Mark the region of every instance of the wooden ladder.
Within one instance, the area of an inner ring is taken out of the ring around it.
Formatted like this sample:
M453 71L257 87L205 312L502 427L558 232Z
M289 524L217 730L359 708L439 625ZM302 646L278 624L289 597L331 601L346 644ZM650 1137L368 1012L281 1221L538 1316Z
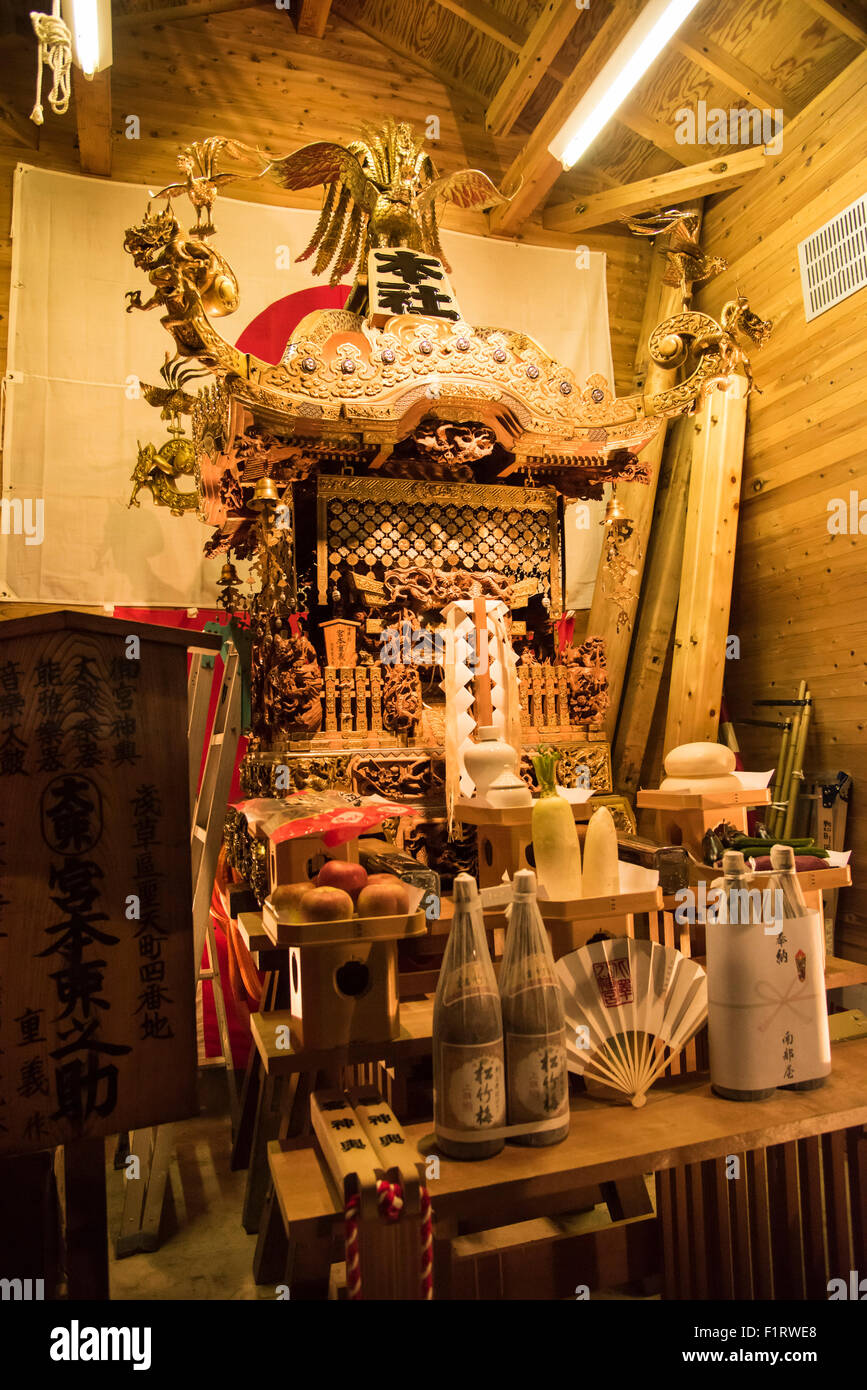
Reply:
M239 1115L238 1091L232 1058L228 1025L210 905L223 828L224 812L231 785L240 734L241 688L238 652L229 642L224 664L223 675L200 787L199 770L213 679L213 655L192 651L188 680L188 741L191 818L191 859L193 902L193 928L197 1013L204 980L211 981L223 1056L215 1062L225 1067L233 1130ZM126 1180L120 1231L115 1242L116 1257L157 1249L166 1195L168 1175L174 1152L174 1124L130 1132L128 1153L137 1160L138 1177ZM207 946L207 965L201 964Z
M204 981L211 981L222 1052L222 1064L226 1069L232 1127L236 1126L239 1113L239 1098L232 1057L224 994L220 977L214 928L210 910L214 879L223 833L225 810L231 786L240 734L241 698L241 678L238 653L231 641L227 646L222 679L200 787L194 801L191 829L191 858L193 901L193 937L197 976L197 1011ZM188 679L191 733L199 724L199 739L191 748L190 784L192 790L198 779L198 766L194 766L193 747L200 749L208 705L207 683L201 681L201 656L194 653ZM201 963L205 947L207 951L207 964L203 969ZM204 716L194 710L203 704ZM200 1065L207 1065L205 1058L200 1056Z

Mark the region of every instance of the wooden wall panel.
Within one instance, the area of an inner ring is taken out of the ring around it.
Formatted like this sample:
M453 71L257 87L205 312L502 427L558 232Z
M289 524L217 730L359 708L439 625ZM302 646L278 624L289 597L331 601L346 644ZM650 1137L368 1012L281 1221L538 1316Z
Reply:
M763 394L752 396L747 434L731 631L740 637L740 659L727 662L726 690L748 767L772 767L779 744L768 732L737 724L755 698L795 696L799 678L807 679L814 700L805 767L808 777L846 770L855 778L848 828L856 884L839 895L837 954L867 961L867 671L867 536L828 533L828 503L855 490L867 500L867 458L863 449L867 424L867 291L862 290L810 323L805 322L798 265L798 242L858 197L867 183L863 130L867 57L857 58L784 132L784 152L745 187L707 201L703 239L706 251L728 257L731 267L702 295L702 306L713 311L740 286L758 312L776 321L773 337L752 363Z

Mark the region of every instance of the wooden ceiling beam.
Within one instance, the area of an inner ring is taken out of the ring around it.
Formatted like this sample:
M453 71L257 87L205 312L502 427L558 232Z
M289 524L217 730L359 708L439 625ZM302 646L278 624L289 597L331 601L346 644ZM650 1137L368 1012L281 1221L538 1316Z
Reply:
M688 165L706 162L706 151L696 145L678 144L675 139L675 128L649 116L639 104L627 98L618 108L614 119L629 130L646 140L667 156L681 165Z
M112 156L111 141L111 102L110 67L98 73L90 80L85 79L80 70L73 65L73 91L76 121L78 133L80 166L83 173L106 177L110 177Z
M697 165L644 179L617 189L596 194L546 209L542 217L543 226L548 230L581 234L586 231L640 212L727 190L743 182L752 174L767 166L764 147L755 147Z
M249 8L262 4L264 0L184 0L184 3L172 5L160 5L147 9L140 9L130 6L122 11L112 6L112 26L114 31L127 30L140 25L155 25L187 19L202 17Z
M548 0L509 71L491 101L486 114L486 124L489 131L496 135L508 134L529 99L570 33L580 12L572 0Z
M812 10L851 40L863 46L867 46L867 15L863 5L856 4L853 0L805 0Z
M0 100L0 137L5 137L17 144L21 144L29 148L36 148L38 144L37 127L30 121L21 116L4 100Z
M774 110L781 109L787 120L796 113L783 92L742 61L705 37L698 27L687 23L680 28L672 39L672 47L706 73L738 95L758 106Z
M325 31L331 8L331 0L300 0L297 28L299 33L318 38L324 37Z
M479 32L492 39L514 53L519 54L523 48L524 36L522 28L483 0L435 0L439 5L463 20Z
M613 51L629 31L643 7L645 0L617 0L576 66L572 74L541 119L524 147L507 171L503 184L506 191L516 190L508 205L494 209L489 215L489 227L494 234L510 235L517 231L545 201L563 170L560 160L550 154L548 146L574 112L579 102L610 57Z

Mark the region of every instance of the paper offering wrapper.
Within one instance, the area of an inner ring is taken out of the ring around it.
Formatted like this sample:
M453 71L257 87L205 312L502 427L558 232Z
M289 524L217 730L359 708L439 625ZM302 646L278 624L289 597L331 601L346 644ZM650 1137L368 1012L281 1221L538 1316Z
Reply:
M830 1043L823 962L823 924L819 913L810 913L798 918L782 918L782 933L766 932L765 924L707 923L708 1026L712 1084L734 1091L755 1091L817 1079L831 1073Z

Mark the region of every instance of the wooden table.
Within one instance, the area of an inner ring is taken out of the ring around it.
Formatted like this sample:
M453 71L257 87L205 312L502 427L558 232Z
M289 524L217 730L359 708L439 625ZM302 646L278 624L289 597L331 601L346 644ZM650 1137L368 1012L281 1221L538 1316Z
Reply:
M567 1212L576 1205L576 1194L599 1183L656 1174L657 1215L614 1224L608 1240L571 1240L572 1261L558 1256L563 1288L554 1293L551 1279L535 1280L518 1233L518 1283L505 1281L513 1296L567 1297L581 1282L593 1286L595 1269L630 1278L647 1271L648 1258L657 1255L665 1298L826 1298L828 1280L863 1264L867 1237L867 1039L856 1039L833 1046L833 1070L824 1087L812 1092L779 1091L767 1102L737 1103L714 1096L706 1077L677 1078L652 1090L644 1109L616 1105L582 1094L572 1098L572 1130L565 1142L545 1150L507 1146L500 1155L480 1163L462 1163L439 1156L439 1176L428 1180L435 1220L435 1296L469 1296L452 1245L463 1232L489 1230ZM326 1297L342 1216L340 1199L314 1147L271 1143L268 1161L290 1249L286 1277L293 1298ZM430 1123L410 1126L405 1131L420 1163L436 1152ZM506 1242L499 1241L497 1258L502 1272Z

